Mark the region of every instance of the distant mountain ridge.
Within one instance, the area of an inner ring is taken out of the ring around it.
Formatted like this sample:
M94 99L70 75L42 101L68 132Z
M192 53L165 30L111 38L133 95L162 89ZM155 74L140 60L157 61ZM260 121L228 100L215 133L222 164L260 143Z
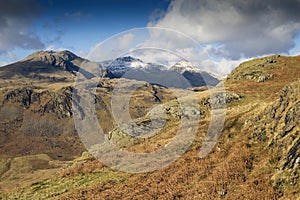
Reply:
M159 78L157 77L151 77L150 79L169 79L181 76L185 78L189 82L190 86L196 86L194 87L210 85L208 86L214 86L221 81L215 76L205 71L199 69L194 66L190 63L186 61L182 61L175 64L171 66L166 66L154 63L146 63L140 59L129 56L121 57L114 60L104 61L98 63L106 69L108 78L120 78L124 76L127 78L134 79L142 80L145 78L145 74L149 78L149 75L152 74L155 76L159 74L163 76Z
M103 61L99 62L100 65L106 68L107 72L107 76L111 78L121 78L124 74L130 70L139 70L143 71L152 70L156 70L163 71L168 69L165 66L157 64L151 63L146 63L140 59L129 56L124 56L126 57L121 57L117 58L114 60Z
M99 62L99 69L103 68L103 77L114 78L126 78L139 80L143 80L151 82L151 80L158 79L162 81L162 83L166 83L173 82L166 86L175 87L181 87L182 82L189 82L183 87L213 86L219 83L219 79L209 73L196 68L189 63L185 61L180 62L168 67L166 66L154 63L146 63L140 59L129 56L125 56L112 60ZM71 79L75 77L83 62L92 62L80 57L69 51L65 50L60 52L50 51L38 51L17 62L0 68L0 78L7 79L14 77L18 78L23 77L36 79L53 78L53 76L67 77ZM83 69L79 71L89 77L94 77Z

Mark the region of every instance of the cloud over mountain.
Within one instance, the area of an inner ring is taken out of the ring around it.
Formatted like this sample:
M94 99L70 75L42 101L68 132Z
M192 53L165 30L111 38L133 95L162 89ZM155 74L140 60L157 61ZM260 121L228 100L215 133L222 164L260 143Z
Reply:
M150 22L148 26L162 27L174 29L182 32L190 36L194 39L201 43L213 43L218 47L214 49L213 53L225 57L236 60L243 56L248 57L254 57L260 55L275 53L286 53L295 46L294 39L300 29L300 2L297 0L268 0L264 1L254 0L247 0L243 1L235 0L191 0L187 1L181 0L173 0L170 5L167 12L162 18L155 22Z

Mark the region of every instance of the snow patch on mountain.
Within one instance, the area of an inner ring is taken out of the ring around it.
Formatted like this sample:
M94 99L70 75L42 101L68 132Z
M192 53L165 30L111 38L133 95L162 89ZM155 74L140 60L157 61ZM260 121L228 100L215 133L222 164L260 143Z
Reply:
M191 86L198 86L211 85L213 86L219 83L219 79L211 73L201 70L191 63L186 61L182 61L174 64L174 65L168 67L163 65L152 63L146 63L139 59L129 56L121 57L114 60L104 61L98 63L105 68L107 72L107 77L112 78L119 78L123 77L128 72L133 72L136 74L135 77L138 78L137 76L143 76L143 73L148 73L148 75L152 73L152 75L160 75L164 74L164 76L170 78L176 74L183 77L190 82Z
M105 61L99 62L100 65L106 68L109 77L120 77L130 70L148 71L159 70L168 70L165 66L157 64L151 63L146 63L139 59L131 57L132 56L128 56L124 57L121 57L114 60Z

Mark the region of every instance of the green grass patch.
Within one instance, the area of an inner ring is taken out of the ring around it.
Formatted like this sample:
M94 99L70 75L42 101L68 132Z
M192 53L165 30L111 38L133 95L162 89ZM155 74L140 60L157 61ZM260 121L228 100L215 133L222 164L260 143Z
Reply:
M0 199L56 199L61 196L78 189L88 187L94 184L100 185L104 185L108 182L112 181L116 183L124 181L129 175L129 174L112 170L108 168L102 168L102 169L89 174L85 174L74 177L56 178L50 179L32 184L30 187L22 189L16 192L10 194L0 195Z

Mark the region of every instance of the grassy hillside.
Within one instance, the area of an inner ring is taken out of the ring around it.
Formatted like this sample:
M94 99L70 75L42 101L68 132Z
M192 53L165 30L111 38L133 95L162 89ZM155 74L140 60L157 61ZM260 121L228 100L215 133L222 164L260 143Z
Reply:
M72 117L58 119L56 112L46 113L42 116L33 112L40 109L36 105L47 105L31 103L27 109L23 101L14 96L5 101L6 95L17 88L7 87L1 89L3 102L1 109L1 134L6 136L1 138L0 187L2 198L7 199L186 199L300 199L300 129L299 125L300 115L300 57L288 57L276 55L245 62L235 69L229 77L224 81L227 97L227 112L225 126L219 139L212 152L206 158L199 158L198 154L207 130L210 120L210 101L208 91L196 90L201 118L195 139L185 154L169 165L154 172L131 174L110 169L87 153L80 154L85 150L80 145L76 133L72 134L71 128L63 129L61 135L50 134L29 136L24 133L24 116L36 117L36 121L43 122L43 118L50 120L59 127L72 127ZM111 90L116 80L103 79L97 91L97 96L101 99L96 106L98 118L106 133L111 135L110 139L123 148L135 152L147 152L152 151L168 143L177 130L177 117L181 118L183 113L176 115L176 102L170 90L157 86L146 85L135 93L130 103L130 112L137 123L148 123L147 113L157 104L165 103L165 108L172 111L165 126L160 133L146 141L129 138L116 127L110 113L111 109L109 104L111 95ZM9 149L18 144L12 138L19 138L26 143L36 146L41 145L41 141L59 142L59 147L34 149L29 147L29 155L21 155L25 148L22 144L13 150ZM57 89L58 84L53 92L51 85L32 89L35 94L41 94L45 89L56 94L65 94L65 85ZM69 157L55 157L68 151ZM50 94L44 94L39 97L50 98ZM72 140L74 145L68 146ZM14 129L9 128L14 124ZM66 126L67 122L71 124Z

